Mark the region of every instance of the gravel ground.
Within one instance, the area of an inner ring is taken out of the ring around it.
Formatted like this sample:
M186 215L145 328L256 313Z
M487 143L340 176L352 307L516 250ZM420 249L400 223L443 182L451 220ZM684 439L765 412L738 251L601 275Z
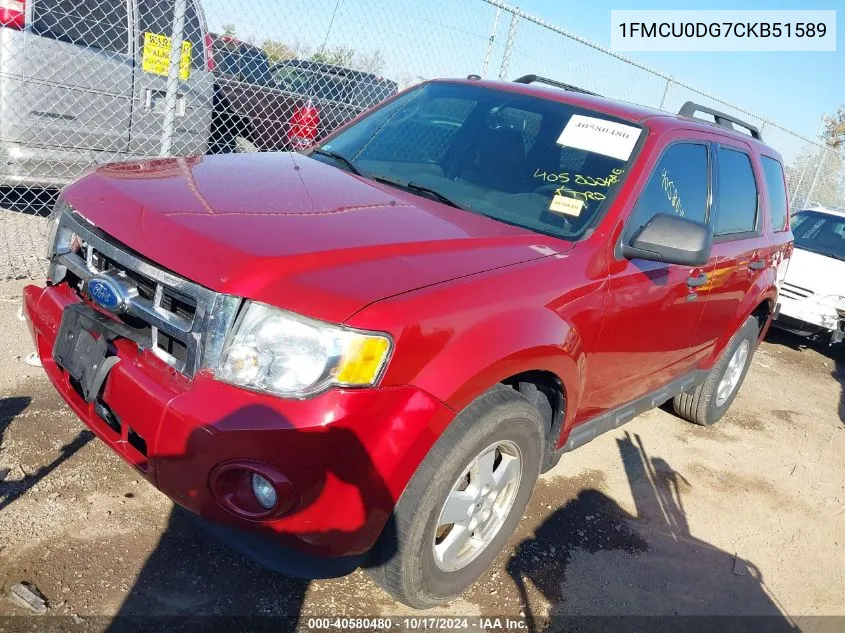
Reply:
M25 209L13 209L0 208L0 281L35 279L41 279L47 270L44 258L46 248L46 218L43 216L50 212L44 205L34 205L30 199L29 204ZM0 188L0 204L5 204L11 201L9 192Z
M699 428L658 409L570 454L542 478L519 529L491 569L459 600L425 615L510 616L539 629L550 615L762 615L765 630L843 630L845 626L845 365L845 348L808 347L797 337L774 332L757 353L746 383L728 416L714 428ZM389 599L361 571L339 580L306 582L268 573L205 537L161 495L91 435L54 394L44 375L20 361L32 350L27 330L16 318L23 281L0 282L0 468L11 469L0 487L0 591L5 596L16 581L31 581L48 598L48 614L74 616L73 625L103 630L115 615L174 615L177 621L204 615L244 615L333 616L409 615L415 613ZM8 601L0 599L0 616L26 613Z

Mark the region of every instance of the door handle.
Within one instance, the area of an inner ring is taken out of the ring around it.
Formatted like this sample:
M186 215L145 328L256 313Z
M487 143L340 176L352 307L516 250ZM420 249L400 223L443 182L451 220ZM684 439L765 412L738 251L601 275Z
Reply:
M708 280L706 273L701 273L695 277L691 276L686 279L686 285L691 288L695 288L700 287L706 284Z
M761 259L750 262L749 269L754 271L758 270L762 270L766 265L765 260Z

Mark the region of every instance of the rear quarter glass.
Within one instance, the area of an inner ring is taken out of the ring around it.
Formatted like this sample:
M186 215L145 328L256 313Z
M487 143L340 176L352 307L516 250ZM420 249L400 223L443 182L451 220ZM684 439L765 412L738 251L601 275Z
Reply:
M779 160L761 154L761 163L763 168L764 184L766 190L770 214L770 227L774 232L788 230L788 202L783 167Z

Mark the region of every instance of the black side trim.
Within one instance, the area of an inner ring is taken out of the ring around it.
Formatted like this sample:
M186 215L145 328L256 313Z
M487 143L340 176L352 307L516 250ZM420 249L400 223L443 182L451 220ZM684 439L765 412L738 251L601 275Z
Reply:
M333 578L347 575L363 564L369 554L334 558L322 558L297 551L266 535L227 526L209 521L177 505L176 510L192 520L211 536L255 563L274 572L297 578L310 579Z
M704 382L709 372L704 370L696 370L677 379L660 389L582 423L573 428L569 435L565 444L558 452L558 457L564 453L571 451L589 442L605 432L611 431L628 422L639 415L662 404L680 393L696 387Z

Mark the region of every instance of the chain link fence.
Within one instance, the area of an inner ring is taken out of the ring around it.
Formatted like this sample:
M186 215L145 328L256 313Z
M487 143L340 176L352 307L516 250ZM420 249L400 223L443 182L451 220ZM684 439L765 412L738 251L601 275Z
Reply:
M845 155L666 75L629 60L498 0L326 0L319 2L204 0L0 0L0 279L42 275L43 223L58 189L96 164L142 157L304 149L372 105L411 85L431 77L475 74L504 80L531 72L577 85L606 96L674 112L688 99L723 110L759 126L767 142L783 153L793 208L845 205Z

